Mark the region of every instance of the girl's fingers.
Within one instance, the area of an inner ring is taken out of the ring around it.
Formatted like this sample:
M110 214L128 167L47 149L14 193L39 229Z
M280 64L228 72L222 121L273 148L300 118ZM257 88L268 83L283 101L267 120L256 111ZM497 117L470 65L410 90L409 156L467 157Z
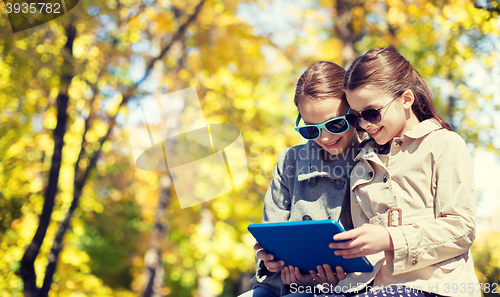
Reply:
M295 267L294 271L294 275L296 279L297 279L301 282L305 282L306 280L302 275L300 272L300 269L297 267Z
M357 238L354 238L354 239L342 242L331 242L328 246L332 249L349 250L348 249L358 248L364 244Z
M328 280L326 276L326 274L322 266L320 265L317 266L318 276L319 280L317 281L320 283L324 283L328 282Z
M284 284L287 285L286 279L286 275L284 269L282 269L281 272L281 277Z
M352 248L354 244L353 240L349 240L351 241L341 242L332 242L329 244L329 248L334 249L347 249Z
M386 228L371 224L365 224L353 230L343 232L349 235L339 234L334 235L334 240L351 238L352 240L345 242L333 242L329 244L329 248L336 249L335 254L338 255L344 256L344 258L351 258L363 256L380 252L380 251L391 250L394 248L390 235Z
M339 280L342 280L346 278L346 274L343 269L342 267L338 266L336 268L337 276Z
M286 267L287 275L286 273L287 284L289 284L293 283L293 274L292 270L288 267Z
M360 230L357 228L351 230L339 233L338 233L332 237L335 241L348 240L353 239L359 236L360 234Z
M319 274L319 273L313 270L310 270L310 273L314 280L316 280L316 282L322 284L320 283L324 283L323 282L320 275Z
M288 266L287 268L286 266L282 268L282 270L281 274L283 283L287 285L288 284L290 284L289 280L288 271Z
M342 256L349 256L351 257L356 254L360 254L361 252L361 247L359 246L353 246L347 249L342 249L336 250L334 251L335 255Z
M347 255L343 255L343 258L348 259L362 257L368 255L364 253L357 253L359 254Z
M262 246L258 243L256 243L253 248L255 249L253 250L258 250L262 249Z
M291 283L297 283L297 279L295 273L295 267L291 265L289 267L290 274L289 272L290 276L290 279Z
M269 261L274 260L274 255L270 254L269 254L263 249L259 249L256 254L257 258L258 258L264 261Z
M303 275L298 267L295 267L295 278L297 279L302 283L310 283L312 281L312 277L309 275Z
M264 265L267 267L269 271L274 272L280 271L283 266L284 266L284 262L282 261L264 261Z
M313 277L318 283L322 284L326 283L336 285L339 281L339 279L337 275L338 273L331 268L329 264L325 264L322 266L318 265L317 268L317 272L313 270L309 271ZM342 279L344 279L346 275L342 275Z
M319 275L322 276L320 275L325 275L325 272L323 266L319 265L317 265L317 270Z
M290 284L294 281L292 280L293 274L289 267L285 266L286 272L287 270L286 274L287 284Z
M302 275L300 272L299 268L298 268L291 265L289 266L284 266L281 271L281 278L284 284L288 285L294 283L302 284L306 284L311 282L313 278L311 276L307 275Z
M328 280L328 283L335 285L338 283L339 279L338 280L336 271L333 271L330 266L329 264L325 264L323 265L327 280Z
M343 250L336 250L334 251L335 255L339 256L343 256L345 258L352 258L365 256L370 253L366 251L361 251L361 247L362 246Z
M310 270L310 274L312 278L313 279L317 281L318 283L322 283L320 277L316 271L312 270Z
M276 272L280 271L283 267L284 266L284 262L282 261L268 261L270 262L265 262L266 267L268 267L268 270L272 272Z

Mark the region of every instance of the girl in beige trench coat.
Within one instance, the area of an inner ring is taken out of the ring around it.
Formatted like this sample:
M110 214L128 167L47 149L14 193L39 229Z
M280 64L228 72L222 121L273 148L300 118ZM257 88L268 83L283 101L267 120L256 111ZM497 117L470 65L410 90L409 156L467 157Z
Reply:
M476 277L470 251L475 235L475 213L476 205L471 158L465 143L437 113L430 90L419 74L404 57L391 48L373 49L355 60L347 71L344 83L347 99L353 113L358 116L359 126L368 132L374 141L365 146L355 159L357 163L351 174L351 211L354 229L334 236L334 240L350 240L330 244L337 254L348 258L366 256L374 266L373 273L348 273L327 296L357 296L359 290L365 290L360 296L480 296L481 287Z

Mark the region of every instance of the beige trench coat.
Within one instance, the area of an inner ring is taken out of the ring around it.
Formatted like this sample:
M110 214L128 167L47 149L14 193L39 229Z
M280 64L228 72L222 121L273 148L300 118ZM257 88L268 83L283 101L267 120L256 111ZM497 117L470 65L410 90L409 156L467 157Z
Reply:
M434 120L427 120L418 124L402 136L392 140L389 153L382 160L377 153L377 145L373 142L367 145L356 157L357 164L351 173L351 203L354 228L366 223L376 224L387 228L393 241L394 251L378 253L367 257L375 267L373 273L349 274L337 287L344 291L351 291L362 288L373 280L373 288L391 285L401 285L446 296L481 296L478 281L474 271L473 263L469 249L475 237L475 217L476 203L473 176L473 168L469 152L463 139L457 134L442 128ZM401 225L398 219L400 213L397 208L401 210ZM389 211L392 217L389 221Z

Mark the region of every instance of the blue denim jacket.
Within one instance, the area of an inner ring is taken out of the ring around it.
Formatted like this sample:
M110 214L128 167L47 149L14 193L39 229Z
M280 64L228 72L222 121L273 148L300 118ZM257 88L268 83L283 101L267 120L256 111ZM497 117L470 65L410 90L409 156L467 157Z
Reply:
M348 222L349 207L342 207L344 203L348 203L349 195L350 173L355 164L354 159L361 145L356 149L352 150L346 155L331 163L325 162L322 157L323 149L313 141L309 141L304 145L294 146L280 153L274 172L273 178L264 198L264 207L262 222L276 222L310 220L322 220L331 219L339 221L346 229L352 229L352 223ZM251 288L263 287L271 291L278 296L287 294L288 290L282 281L280 272L272 273L264 266L264 262L256 258L257 264L256 276L252 279Z

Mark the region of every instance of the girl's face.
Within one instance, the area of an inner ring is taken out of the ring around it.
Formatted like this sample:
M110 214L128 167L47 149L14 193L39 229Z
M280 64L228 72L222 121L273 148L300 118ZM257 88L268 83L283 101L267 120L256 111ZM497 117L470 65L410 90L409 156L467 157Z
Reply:
M381 117L380 122L373 124L359 117L359 126L368 132L379 145L383 145L390 141L395 137L399 137L412 128L418 122L411 109L414 100L413 93L409 90L405 91L402 95L396 98L392 95L378 91L377 89L369 86L365 86L354 90L346 91L347 100L354 114L359 115L362 111L373 108L379 110Z
M349 107L345 101L333 97L328 99L304 100L298 103L299 111L305 124L319 124L331 119L347 114ZM332 155L337 155L354 146L357 143L354 143L355 127L350 126L346 132L339 134L332 134L322 128L320 137L314 140L319 145Z

